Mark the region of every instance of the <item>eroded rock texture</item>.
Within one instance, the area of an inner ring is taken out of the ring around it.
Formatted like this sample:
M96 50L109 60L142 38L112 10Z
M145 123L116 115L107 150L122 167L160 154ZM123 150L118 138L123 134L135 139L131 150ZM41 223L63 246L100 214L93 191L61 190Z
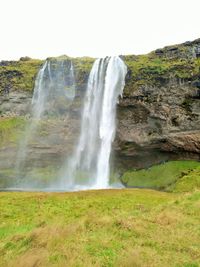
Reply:
M123 99L120 100L118 108L118 121L117 134L115 144L115 148L121 156L131 156L135 157L136 161L140 159L145 165L145 160L149 162L150 158L154 161L154 153L160 154L160 159L156 158L156 162L172 158L199 158L200 148L200 65L199 57L200 39L193 42L188 42L182 45L157 50L146 56L141 61L141 58L135 58L125 57L129 70L125 89ZM144 154L147 154L145 159Z
M116 136L114 144L114 150L116 158L120 164L132 167L140 168L171 159L199 159L200 151L200 38L192 42L187 42L183 44L158 49L146 55L134 56L136 55L122 56L128 68L123 98L119 101L117 113L117 119L118 123ZM43 62L29 59L24 61L1 62L0 67L0 108L1 116L23 116L29 114L30 103L36 75ZM62 120L54 120L54 127L57 133L57 138L53 137L47 149L40 139L40 144L33 146L31 149L37 150L46 156L52 149L54 158L71 151L71 144L75 142L79 133L81 108L89 73L94 59L88 58L71 59L74 64L77 88L77 94L70 115ZM43 137L46 141L51 138L51 135ZM65 60L70 60L67 56ZM70 143L70 148L66 145ZM48 126L47 130L52 127Z

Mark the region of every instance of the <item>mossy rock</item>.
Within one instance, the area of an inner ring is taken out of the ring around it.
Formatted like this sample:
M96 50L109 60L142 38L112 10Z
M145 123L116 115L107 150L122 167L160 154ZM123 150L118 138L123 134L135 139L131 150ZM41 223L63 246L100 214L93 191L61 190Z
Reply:
M132 170L125 172L121 178L121 182L128 187L148 188L167 191L181 191L181 188L186 188L190 189L196 186L198 187L200 178L198 176L200 168L200 162L194 161L172 161L162 164L153 166L147 169L136 170Z
M36 76L39 70L43 63L43 61L41 60L35 60L29 59L31 60L25 60L6 62L6 64L1 64L0 67L0 92L3 93L6 89L7 91L14 90L33 91Z
M23 117L12 117L8 118L1 118L0 121L0 147L4 146L6 144L10 143L14 143L20 138L21 132L25 127L26 123L26 119Z
M125 95L129 95L132 91L139 88L143 86L159 86L166 85L171 78L187 82L195 81L199 77L200 73L200 58L189 56L189 52L184 45L176 45L179 52L176 57L168 57L166 52L174 47L161 49L162 53L160 55L157 50L145 55L141 55L137 56L129 55L123 57L124 61L128 67L128 75L126 80Z

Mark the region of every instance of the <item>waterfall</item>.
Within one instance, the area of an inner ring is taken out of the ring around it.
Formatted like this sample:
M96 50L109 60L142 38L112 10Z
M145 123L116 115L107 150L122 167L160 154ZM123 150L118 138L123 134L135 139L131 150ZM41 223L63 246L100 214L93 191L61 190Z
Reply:
M23 137L20 141L18 149L16 158L15 171L17 177L16 181L18 184L20 179L26 176L26 163L29 159L29 149L31 145L32 139L38 134L41 122L44 117L49 118L53 117L60 115L66 115L68 111L68 107L72 102L75 96L75 84L74 69L72 61L68 59L59 60L55 59L46 60L41 68L38 73L35 81L35 85L32 100L32 107L31 105L32 114L30 122L26 128Z
M90 73L83 107L81 123L81 131L78 143L73 156L68 160L64 182L65 181L67 188L78 189L82 187L89 188L109 188L110 165L109 162L110 161L111 147L115 136L116 126L116 105L118 101L118 97L122 95L125 82L125 77L127 72L127 68L123 61L119 57L107 57L103 59L97 59L94 64Z
M44 108L45 99L45 95L44 90L42 90L43 87L44 75L46 68L49 67L48 63L46 60L42 67L39 71L36 78L35 83L35 85L32 100L32 118L30 123L26 128L23 137L20 141L19 146L17 153L15 167L15 171L17 179L17 181L22 178L24 170L26 158L28 151L28 144L32 136L34 135L38 125L38 122L40 118Z
M62 61L46 61L43 66L40 70L38 74L36 79L34 91L32 99L32 113L33 119L41 119L42 116L53 112L58 112L60 103L62 98L66 101L64 104L65 105L72 102L75 96L75 84L74 69L72 61L60 60Z

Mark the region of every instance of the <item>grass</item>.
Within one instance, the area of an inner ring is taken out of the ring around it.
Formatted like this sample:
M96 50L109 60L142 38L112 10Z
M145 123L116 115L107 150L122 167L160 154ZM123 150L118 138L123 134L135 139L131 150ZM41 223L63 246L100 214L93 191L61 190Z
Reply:
M196 188L200 188L200 166L197 167L199 168L196 168L191 171L187 174L185 174L182 178L178 179L176 183L170 187L169 186L169 190L173 190L173 192L189 192L195 189Z
M127 189L125 190L106 190L70 193L0 193L1 204L0 209L0 262L2 267L7 266L82 266L143 266L161 267L177 266L199 266L200 260L200 230L199 225L200 191L186 194L173 194L148 190Z
M180 182L186 180L185 189L181 191L189 191L195 187L200 188L200 163L196 161L173 161L162 164L153 166L149 169L137 170L128 171L123 174L122 179L123 183L130 187L137 187L152 188L161 190L174 191L172 190L178 191L182 184L182 190L183 188L183 182Z
M24 128L26 122L24 118L22 117L10 117L6 118L6 117L4 118L0 118L0 147L4 146L6 144L15 142L19 136L21 132L20 130Z

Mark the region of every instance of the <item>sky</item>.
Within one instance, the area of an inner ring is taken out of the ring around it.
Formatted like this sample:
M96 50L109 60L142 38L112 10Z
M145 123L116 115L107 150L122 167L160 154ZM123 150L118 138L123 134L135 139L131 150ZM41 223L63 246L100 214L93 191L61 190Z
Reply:
M164 46L183 42L200 38L200 0L0 0L0 60L16 60L23 56L44 59L51 56L65 55L76 57L80 56L103 57L108 55L135 54L143 54Z

